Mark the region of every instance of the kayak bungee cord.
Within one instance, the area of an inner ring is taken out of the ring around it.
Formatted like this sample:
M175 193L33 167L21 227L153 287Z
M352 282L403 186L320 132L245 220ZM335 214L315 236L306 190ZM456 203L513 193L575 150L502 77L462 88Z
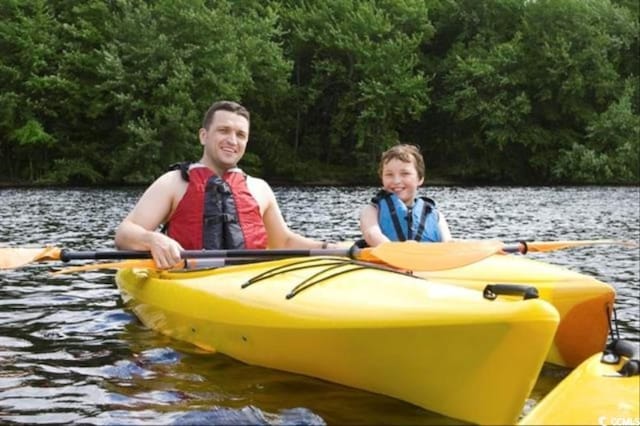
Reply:
M282 265L275 267L249 279L241 285L241 288L246 288L251 285L260 281L268 279L279 274L299 270L323 266L330 266L338 264L341 265L351 263L348 259L316 258L315 258L313 259L307 259L290 264ZM316 263L320 260L326 261L324 263Z
M315 278L330 271L346 265L335 265L335 266L327 268L311 276L293 288L285 297L286 299L290 299L294 297L301 292L310 287L314 285L327 280L331 278L352 272L362 270L368 268L365 266L356 265L348 269L343 270L332 274L324 276L316 281L311 281Z
M337 276L358 270L367 269L373 269L407 276L418 279L423 279L414 275L409 271L404 271L366 262L354 261L350 261L349 264L358 265L359 267L341 271L321 278L315 281L311 281L315 276L308 278L293 289L291 291L286 297L287 299L291 298L310 287Z
M422 278L414 276L411 272L394 269L380 265L346 259L319 258L321 259L310 259L299 261L289 264L277 266L251 278L241 285L242 289L246 288L251 285L278 275L299 270L324 267L323 269L304 280L293 288L286 296L287 299L291 299L301 292L310 287L337 276L364 269L373 269L412 277L418 279ZM326 273L344 266L355 266L329 275Z

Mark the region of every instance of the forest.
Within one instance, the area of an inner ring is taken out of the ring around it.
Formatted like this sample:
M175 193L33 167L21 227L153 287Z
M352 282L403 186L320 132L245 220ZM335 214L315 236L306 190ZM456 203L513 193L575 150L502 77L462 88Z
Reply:
M383 150L400 141L419 145L425 157L428 179L469 184L544 185L640 185L640 83L639 2L635 0L241 0L1 0L0 9L0 183L32 185L115 185L148 183L177 161L200 159L201 147L196 136L204 113L214 100L238 100L251 111L251 137L241 168L269 181L293 184L376 184L378 159Z

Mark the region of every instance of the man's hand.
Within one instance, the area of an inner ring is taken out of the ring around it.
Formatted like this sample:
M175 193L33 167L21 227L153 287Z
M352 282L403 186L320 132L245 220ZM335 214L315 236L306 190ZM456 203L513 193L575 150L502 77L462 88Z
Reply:
M160 269L168 269L174 267L182 261L181 257L181 253L183 249L179 243L166 235L159 232L153 232L149 242L149 248L156 265Z

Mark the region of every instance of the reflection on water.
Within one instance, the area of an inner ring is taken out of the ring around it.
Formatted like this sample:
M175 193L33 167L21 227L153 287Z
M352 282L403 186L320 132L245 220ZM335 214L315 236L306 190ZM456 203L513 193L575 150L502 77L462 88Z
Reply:
M111 273L90 272L62 278L48 275L54 264L37 264L26 268L0 272L0 419L4 422L28 423L165 424L453 424L458 422L393 399L297 375L246 365L219 354L211 355L146 329L123 307ZM497 238L505 241L534 240L640 239L638 188L551 188L439 187L428 189L428 195L436 199L456 238ZM79 250L111 248L114 229L140 194L141 189L85 190L1 189L0 194L0 246L41 246L47 244ZM288 224L305 235L334 241L353 240L359 237L357 221L360 206L374 196L375 188L275 188ZM617 311L622 336L639 342L639 252L615 246L592 246L529 256L589 274L617 288ZM528 403L534 404L567 374L567 370L546 366Z

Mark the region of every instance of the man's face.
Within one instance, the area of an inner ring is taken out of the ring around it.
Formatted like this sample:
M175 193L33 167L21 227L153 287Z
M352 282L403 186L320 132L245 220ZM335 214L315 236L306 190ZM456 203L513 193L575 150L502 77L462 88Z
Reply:
M248 142L249 134L249 121L244 117L229 111L219 110L215 112L212 122L208 129L200 129L199 136L201 144L205 147L205 156L218 168L226 170L235 167L244 154Z

